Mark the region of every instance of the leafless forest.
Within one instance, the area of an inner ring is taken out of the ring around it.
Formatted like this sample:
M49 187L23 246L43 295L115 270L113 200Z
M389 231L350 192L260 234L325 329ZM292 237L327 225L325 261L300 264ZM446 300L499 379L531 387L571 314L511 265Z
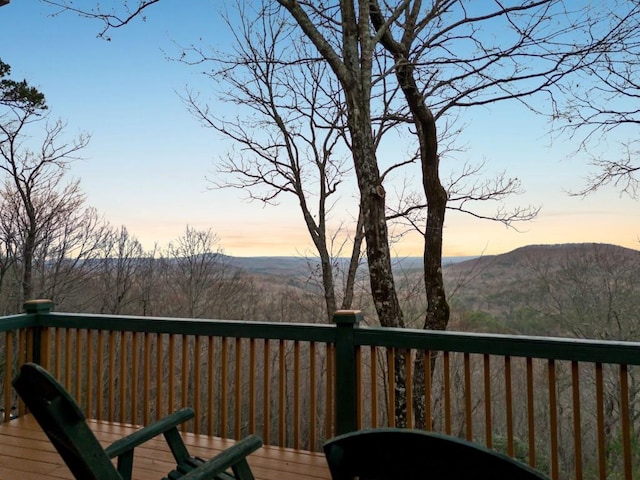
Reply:
M315 449L332 433L331 379L326 346L287 341L253 342L225 338L93 332L58 329L50 340L49 366L92 416L114 421L143 422L182 404L199 406L197 430L223 436L239 436L254 430L276 444ZM139 244L122 229L114 238L107 258L35 263L34 290L41 297L52 297L56 311L256 321L322 323L327 317L314 259L262 259L238 261L222 254L214 234L189 229L165 251L144 255ZM638 284L633 280L640 263L640 252L607 245L530 246L507 254L448 264L444 272L452 295L452 330L531 335L553 335L616 340L637 340ZM481 356L439 355L432 377L430 405L431 427L463 437L469 431L478 440L527 461L533 453L540 468L549 471L549 407L546 384L550 366L544 362L494 358L487 378ZM586 365L574 371L568 362L554 365L559 413L560 469L569 473L575 466L572 437L573 380L580 378L584 464L592 469L596 456L594 407L596 382L595 371ZM389 351L381 349L362 352L363 403L361 411L363 426L390 424ZM603 371L609 450L608 461L612 472L620 466L620 380L615 367ZM405 309L419 322L425 307L419 300L421 273L412 259L398 259L399 285ZM13 262L3 276L2 301L6 314L20 311L20 261ZM360 272L355 304L365 312L365 324L376 324L366 285L366 272ZM527 431L532 428L527 415L527 370L534 385L536 452L527 441ZM629 392L634 426L640 413L637 372L631 370ZM486 391L492 391L491 436L487 438ZM465 396L467 388L474 392L470 406ZM335 259L335 272L341 272L342 261ZM504 410L508 392L512 411ZM93 360L82 366L86 354Z

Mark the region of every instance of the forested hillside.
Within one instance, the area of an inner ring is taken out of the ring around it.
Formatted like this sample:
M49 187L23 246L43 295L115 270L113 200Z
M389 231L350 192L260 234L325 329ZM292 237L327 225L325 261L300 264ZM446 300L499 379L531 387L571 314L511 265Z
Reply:
M33 289L37 298L52 298L58 311L247 320L304 322L315 323L326 321L320 269L317 259L297 257L270 257L236 258L227 256L217 249L215 237L210 233L189 229L167 250L144 256L136 241L124 233L105 252L107 257L73 261L41 262L35 272ZM640 267L640 251L604 244L529 245L505 254L458 261L452 258L445 262L444 275L452 308L450 330L537 335L552 335L639 341L640 283L636 280ZM420 258L396 259L395 268L399 294L405 312L407 326L420 328L425 312L421 265ZM19 271L17 261L0 276L0 302L4 313L14 313L21 310ZM354 307L363 311L368 324L377 324L369 293L366 264L362 263L356 280ZM337 258L334 262L336 286L343 281L347 262Z
M636 281L640 268L640 251L604 244L566 244L562 245L540 245L524 247L502 255L484 257L446 266L445 274L453 307L452 328L495 332L571 336L606 339L639 340L638 319L640 315L640 283Z

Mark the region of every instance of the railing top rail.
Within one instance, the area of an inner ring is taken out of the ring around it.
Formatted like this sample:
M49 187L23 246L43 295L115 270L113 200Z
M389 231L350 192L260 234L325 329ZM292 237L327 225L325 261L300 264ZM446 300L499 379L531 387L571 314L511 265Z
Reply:
M506 356L617 364L640 365L640 342L629 342L514 335L490 334L375 327L362 327L353 325L354 343L360 346L374 346ZM279 340L293 340L332 343L336 341L336 325L325 324L283 323L159 317L125 316L89 314L59 313L23 314L0 318L0 332L34 326L116 331L121 331L248 338Z
M37 325L37 318L35 314L18 314L9 316L0 317L0 332L10 331L22 328L26 328L33 327Z
M361 346L377 346L437 351L443 351L520 357L543 358L547 359L635 365L640 365L640 342L630 342L548 337L440 331L395 328L362 327L354 329L354 341Z
M92 314L49 313L39 315L38 326L49 327L72 328L102 330L194 335L270 339L277 340L293 340L323 342L335 342L335 329L333 325L323 324L282 323L243 321L162 317L119 316Z

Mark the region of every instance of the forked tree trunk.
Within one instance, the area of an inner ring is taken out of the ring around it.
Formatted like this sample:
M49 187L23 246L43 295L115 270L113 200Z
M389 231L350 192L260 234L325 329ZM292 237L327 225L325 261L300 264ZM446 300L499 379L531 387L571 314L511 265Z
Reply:
M419 153L421 164L423 186L427 208L427 220L424 232L424 249L423 258L425 293L427 302L427 309L423 329L445 330L449 320L449 306L446 299L441 263L445 214L448 196L440 181L437 131L434 117L423 94L418 87L415 77L415 67L409 60L413 39L412 35L404 36L401 42L395 41L388 28L381 37L381 44L394 57L396 77L409 107L419 143ZM417 355L414 366L414 406L416 426L420 428L425 426L424 359L422 355ZM372 2L371 19L373 26L380 31L384 31L385 21L376 2Z
M347 124L351 142L351 150L359 191L372 297L380 324L386 327L404 327L403 315L398 299L392 269L386 217L385 192L378 167L371 114L371 91L373 56L375 47L370 28L368 0L340 2L341 40L341 51L337 52L317 28L298 2L290 0L277 0L289 12L328 63L342 86L346 104ZM397 424L404 425L406 421L406 394L403 355L398 355L396 359L397 368L395 373L396 391L395 408Z

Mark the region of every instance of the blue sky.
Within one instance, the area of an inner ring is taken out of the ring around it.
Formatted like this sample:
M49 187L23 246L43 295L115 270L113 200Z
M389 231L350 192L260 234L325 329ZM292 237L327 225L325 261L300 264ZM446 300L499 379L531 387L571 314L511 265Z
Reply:
M81 160L71 165L70 176L80 179L88 201L114 226L124 225L149 249L156 241L161 247L183 234L186 226L216 231L225 252L237 256L314 254L296 203L291 199L274 208L246 202L243 193L235 190L212 191L206 177L214 174L214 161L228 149L224 142L190 115L177 94L189 86L206 94L212 84L194 68L166 59L178 52L175 44L203 43L209 46L223 47L230 42L214 1L184 2L177 0L164 0L148 12L146 22L139 21L111 33L111 42L96 38L100 24L68 14L51 18L52 9L38 2L14 0L0 10L0 58L12 66L13 78L25 78L46 93L52 117L66 120L68 135L85 130L93 137ZM513 203L543 207L537 220L518 226L519 232L491 223L452 213L448 216L445 233L445 256L502 253L524 245L541 243L604 242L639 248L640 218L638 203L607 188L585 199L567 196L566 191L580 188L588 171L583 157L567 158L573 146L564 140L551 144L544 119L533 117L522 107L506 104L489 109L477 110L462 120L466 126L461 141L468 148L443 168L457 168L466 160L487 162L487 173L504 171L521 179L525 193L512 199ZM409 236L394 247L399 255L421 255L420 238ZM351 218L350 206L344 208L345 218Z

